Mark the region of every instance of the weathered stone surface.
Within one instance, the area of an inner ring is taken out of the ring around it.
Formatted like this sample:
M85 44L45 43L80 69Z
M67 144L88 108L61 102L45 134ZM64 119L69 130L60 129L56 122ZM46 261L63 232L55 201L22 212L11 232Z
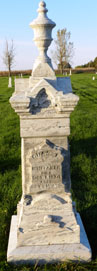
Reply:
M44 137L59 136L63 136L68 135L70 134L69 119L47 119L49 120L43 119L38 120L28 119L30 120L26 119L25 121L25 119L21 121L21 137L39 137Z
M77 218L78 224L80 227L80 243L63 244L49 245L27 246L17 247L17 216L13 216L12 218L10 234L9 239L9 244L8 248L7 259L9 263L14 263L18 264L27 263L33 264L38 263L38 264L51 263L62 262L70 260L77 261L83 261L81 262L87 261L91 261L91 250L85 231L79 214L77 212Z
M35 193L46 191L52 191L52 189L60 192L64 191L64 185L62 184L63 180L62 171L62 164L64 160L65 152L62 148L60 148L52 143L48 140L45 140L41 142L41 144L35 146L32 150L30 149L26 155L26 162L27 168L31 169L31 173L30 177L31 183L30 190L30 194Z
M15 111L21 115L27 112L32 113L31 115L34 116L39 113L40 113L40 115L47 112L46 117L45 115L46 119L48 115L48 111L52 111L53 109L53 113L55 112L58 114L60 112L64 113L68 113L68 118L70 114L74 109L74 108L77 104L79 99L78 96L74 95L71 90L71 86L70 79L68 80L58 80L57 78L57 81L53 80L49 80L44 78L44 79L39 80L34 86L35 87L30 88L28 87L25 91L25 84L24 87L22 83L22 87L20 91L17 83L16 87L16 91L15 92L10 99L10 102ZM25 80L23 79L18 79L21 80ZM56 117L57 119L57 114ZM61 117L62 119L62 114Z
M22 141L22 161L23 161L22 165L22 169L23 189L23 194L29 194L31 193L31 189L30 188L32 185L33 181L32 176L36 176L34 177L38 179L36 181L34 178L34 182L36 182L37 190L38 188L37 192L39 192L38 181L40 175L41 180L40 187L40 191L43 191L42 187L44 183L44 185L46 185L45 181L47 180L47 183L48 181L48 176L50 181L50 175L56 175L57 170L58 172L57 176L60 176L60 170L61 172L61 181L63 185L64 182L64 187L62 184L62 186L64 189L64 191L69 192L71 187L70 172L70 162L69 151L68 142L67 138L63 137L57 137L49 139L50 142L52 142L52 146L56 147L61 145L61 150L63 150L62 160L63 158L65 159L59 166L59 162L56 158L54 163L53 160L52 153L52 149L48 144L45 148L43 147L42 147L44 143L44 139L42 138L23 138ZM34 158L32 164L31 163L32 156L33 154L33 150L38 156L39 151L37 151L37 147L40 148L40 154L42 151L42 157L40 156L37 157L33 156ZM49 155L49 153L51 153L50 157L48 156L47 158L47 151ZM35 186L33 192L32 190L32 195L33 194L35 190ZM45 172L45 179L44 181L44 176L43 174ZM53 189L55 190L54 185L53 184ZM51 186L48 182L49 187ZM44 151L46 152L44 155ZM49 177L48 175L49 172Z
M80 243L80 229L78 224L77 223L73 208L72 203L70 200L68 195L67 194L68 200L69 201L66 201L65 197L65 193L63 196L59 194L48 194L48 192L45 196L45 194L40 194L33 198L33 196L31 201L29 201L29 197L24 198L23 205L23 214L21 217L21 221L19 221L18 228L17 239L18 237L17 244L18 246L39 245L50 245L54 244L75 243ZM51 191L54 191L53 187ZM49 187L48 190L49 192Z
M29 78L16 78L15 81L15 93L17 93L27 90L27 89L29 85Z
M70 154L68 141L68 137L70 133L70 114L74 109L78 102L79 98L72 93L70 78L56 78L52 66L51 61L47 55L47 49L50 44L52 39L51 34L52 29L55 25L47 16L46 4L42 1L39 6L39 16L31 25L35 33L35 41L39 48L40 54L34 65L32 76L28 79L19 78L15 80L15 91L10 100L11 105L20 117L21 154L22 166L22 197L17 207L17 217L13 217L9 241L8 254L7 258L9 262L29 262L33 263L37 261L42 262L63 261L68 259L75 260L90 260L91 256L90 248L81 222L76 210L75 205L72 201L70 191L71 187L70 170ZM82 240L82 234L83 236L83 244L81 244Z

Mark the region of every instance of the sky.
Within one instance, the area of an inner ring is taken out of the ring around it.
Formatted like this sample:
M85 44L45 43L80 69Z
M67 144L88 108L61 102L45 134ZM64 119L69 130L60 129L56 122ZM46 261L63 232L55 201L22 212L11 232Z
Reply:
M57 30L65 28L71 32L71 41L74 45L74 55L72 61L72 66L74 67L78 65L84 64L94 59L97 55L97 0L45 0L48 10L48 17L53 20L57 24L52 33L53 39L56 39ZM27 69L32 69L34 61L38 54L38 51L33 41L34 36L33 31L29 26L30 22L37 17L37 11L40 0L0 0L0 70L6 70L2 58L5 46L5 41L8 40L9 44L11 40L13 40L15 49L15 62L12 70ZM49 56L51 56L51 51L55 49L53 43L52 43L48 51Z

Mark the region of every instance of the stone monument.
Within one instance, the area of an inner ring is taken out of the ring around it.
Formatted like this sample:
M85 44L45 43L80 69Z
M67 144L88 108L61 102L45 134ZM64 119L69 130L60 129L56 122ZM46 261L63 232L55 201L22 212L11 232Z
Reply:
M38 18L30 24L31 28L34 29L34 40L38 48L40 53L34 65L31 77L29 79L19 78L15 80L15 91L10 100L11 105L20 118L21 153L22 163L22 197L17 207L17 216L12 217L7 256L8 262L17 263L33 263L37 262L40 264L47 262L56 262L68 260L76 260L89 261L91 258L91 251L88 240L81 221L80 215L76 212L75 205L72 201L70 190L71 189L70 170L70 154L69 150L68 137L70 134L70 114L74 109L78 102L79 98L72 93L70 78L56 78L52 65L51 60L47 55L47 50L52 40L52 30L56 24L47 17L47 10L45 2L41 1L39 5L38 14Z

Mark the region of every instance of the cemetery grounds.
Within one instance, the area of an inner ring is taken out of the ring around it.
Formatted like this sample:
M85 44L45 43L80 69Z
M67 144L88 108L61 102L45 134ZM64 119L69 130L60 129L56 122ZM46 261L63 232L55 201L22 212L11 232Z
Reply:
M9 100L14 90L14 76L12 79L13 88L8 88L8 77L0 77L0 271L10 270L15 271L17 270L22 271L29 271L33 270L38 271L40 270L45 271L57 271L76 271L97 270L97 75L95 75L95 81L92 80L93 74L86 74L83 73L71 75L71 79L73 92L79 96L80 100L77 106L71 116L71 134L69 139L71 158L71 170L72 192L73 199L76 203L77 210L80 214L87 233L92 250L93 258L92 262L83 264L79 260L77 264L72 262L52 265L47 265L40 267L36 264L34 267L26 266L12 266L7 263L6 257L11 216L16 213L17 204L21 197L21 153L19 129L19 118L10 105Z

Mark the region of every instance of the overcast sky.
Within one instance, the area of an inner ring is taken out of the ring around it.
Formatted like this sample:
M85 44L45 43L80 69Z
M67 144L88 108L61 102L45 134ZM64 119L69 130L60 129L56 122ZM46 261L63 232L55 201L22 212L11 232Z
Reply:
M75 52L72 62L73 66L86 63L89 61L94 59L97 55L97 0L46 0L47 7L49 11L47 16L51 19L56 22L56 27L53 31L53 38L56 39L56 34L58 29L67 28L67 30L71 32L71 40L74 44ZM29 27L29 23L36 18L37 14L36 10L38 9L39 0L0 0L0 70L4 70L6 69L2 61L2 56L4 49L5 40L7 39L8 41L13 40L14 42L16 52L15 63L13 69L31 69L34 61L38 53L36 48L33 42L33 30ZM52 49L49 49L49 54Z

